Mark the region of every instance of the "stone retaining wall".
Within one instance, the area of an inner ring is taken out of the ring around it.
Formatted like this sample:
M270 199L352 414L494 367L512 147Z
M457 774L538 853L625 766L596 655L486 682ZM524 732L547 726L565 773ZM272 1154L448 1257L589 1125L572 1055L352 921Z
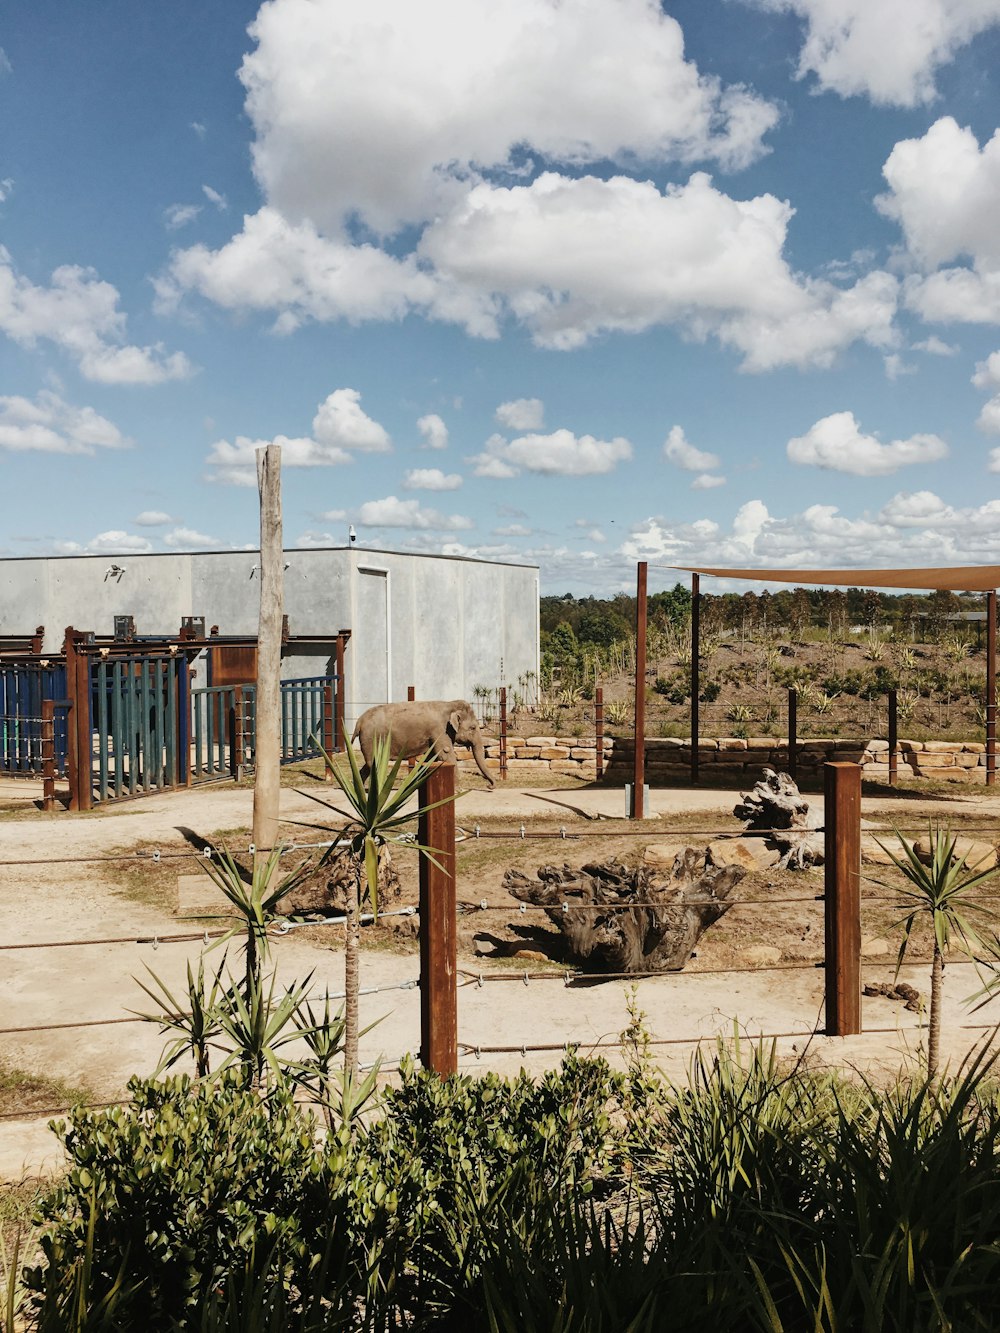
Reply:
M900 740L896 751L899 778L925 777L958 782L985 782L985 745L979 742L921 741ZM508 774L514 779L519 771L547 770L593 780L596 776L596 737L508 736ZM711 785L713 772L719 780L739 780L745 775L752 777L765 767L788 768L787 738L762 737L702 739L697 750L704 781ZM888 742L884 740L828 739L800 740L797 752L799 774L813 776L828 761L841 760L862 763L866 780L888 780ZM679 738L647 738L645 744L647 780L682 781L690 772L690 743ZM604 776L613 785L621 785L632 780L634 741L604 737ZM499 740L486 737L487 769L499 770ZM475 764L469 759L460 764L461 769L475 771Z

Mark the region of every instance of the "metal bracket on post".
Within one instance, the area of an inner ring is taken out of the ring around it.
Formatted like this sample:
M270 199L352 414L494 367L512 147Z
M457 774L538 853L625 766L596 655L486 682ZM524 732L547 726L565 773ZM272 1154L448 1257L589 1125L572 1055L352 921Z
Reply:
M860 907L861 845L860 839L861 766L847 761L824 764L825 886L825 990L826 1034L834 1036L856 1035L861 1032L861 975L860 962L861 940Z

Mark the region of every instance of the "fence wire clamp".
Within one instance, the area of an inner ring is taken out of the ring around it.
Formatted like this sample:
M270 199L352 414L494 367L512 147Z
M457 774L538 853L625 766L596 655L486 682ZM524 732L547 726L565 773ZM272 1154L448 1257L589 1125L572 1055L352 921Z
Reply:
M561 839L566 839L567 833L565 826L561 826L559 831Z
M572 974L567 972L565 975L563 980L564 988L569 988L571 984L572 980Z
M213 848L207 844L202 851L202 856L206 859L211 861L213 854Z
M522 903L519 907L519 911L522 915L526 913L527 909L527 905Z
M248 855L256 855L256 848L255 843L251 842L248 847Z
M158 937L154 935L152 942L152 947L154 951L158 949L159 945Z
M482 988L484 984L484 978L482 973L478 973L477 984L478 988Z
M420 978L416 978L400 983L399 984L398 989L403 990L410 990L418 988L420 984Z
M523 841L526 836L526 826L522 823L519 830L520 837Z
M473 1048L475 1057L477 1061L481 1059L481 1053L480 1048L481 1047L477 1046Z
M159 849L155 849L152 854L152 859L154 863L159 863L161 859L161 854Z
M529 984L529 974L526 970L523 975L523 984L527 987Z
M206 947L209 945L210 939L208 930L206 929L203 936L203 943Z
M474 827L474 835L476 839L480 839L480 825L477 823Z
M563 901L561 905L562 912L565 914L568 914L569 908L569 904L567 901Z

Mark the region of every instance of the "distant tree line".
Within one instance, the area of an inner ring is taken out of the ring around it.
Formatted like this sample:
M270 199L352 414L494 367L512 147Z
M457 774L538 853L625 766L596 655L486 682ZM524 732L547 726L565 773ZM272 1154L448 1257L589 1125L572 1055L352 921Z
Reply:
M939 639L947 632L963 632L950 617L986 608L983 594L957 594L951 591L893 594L862 588L832 589L801 587L760 592L703 594L701 606L702 634L737 633L747 638L782 636L793 638L823 633L833 639L846 637L856 628L912 639ZM540 618L543 686L556 669L605 670L619 663L627 667L623 648L634 641L636 598L622 592L610 598L578 597L567 594L540 598ZM678 639L690 623L691 601L690 587L679 582L670 589L650 594L647 605L649 632L669 640Z

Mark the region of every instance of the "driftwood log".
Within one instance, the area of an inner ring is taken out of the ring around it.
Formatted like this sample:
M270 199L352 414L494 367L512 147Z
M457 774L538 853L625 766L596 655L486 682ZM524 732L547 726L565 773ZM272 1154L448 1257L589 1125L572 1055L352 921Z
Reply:
M762 777L750 792L743 794L733 813L738 818L747 822L747 834L766 831L767 840L781 852L780 867L794 870L824 864L824 838L819 829L822 821L818 811L812 810L792 778L786 773L764 768Z
M631 870L619 861L586 864L578 870L568 866L541 866L534 881L518 870L507 870L503 884L516 899L545 907L548 916L566 936L573 956L602 971L628 973L681 969L689 959L701 934L729 909L729 895L746 873L742 867L706 867L704 854L690 848L676 855L671 872L643 864Z
M363 904L366 890L364 858L353 855L348 848L343 848L283 897L279 905L283 914L300 916L346 910L348 885L351 878L359 881L360 899ZM379 908L400 897L401 884L388 847L383 845L378 850L378 901ZM371 909L362 905L362 912Z

